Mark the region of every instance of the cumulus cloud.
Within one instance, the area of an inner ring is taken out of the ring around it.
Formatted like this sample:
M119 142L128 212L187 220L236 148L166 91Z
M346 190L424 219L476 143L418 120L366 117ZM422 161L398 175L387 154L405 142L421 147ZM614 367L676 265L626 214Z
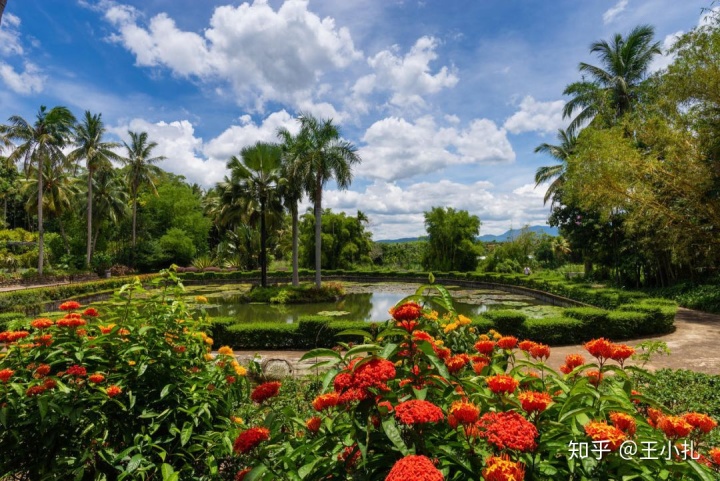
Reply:
M299 98L306 100L313 97L313 88L326 72L346 67L353 61L361 59L363 54L356 50L349 32L345 27L338 28L332 18L321 18L309 11L307 0L287 0L275 11L266 0L255 0L252 4L244 3L236 7L231 5L216 7L209 26L202 34L180 30L173 19L163 13L155 15L145 27L139 24L137 10L125 5L116 5L108 9L105 18L117 28L118 32L112 38L134 54L138 65L151 67L166 66L176 75L183 77L216 78L229 82L242 102L259 97L259 109L265 101L297 102Z
M327 190L324 194L323 206L352 214L361 209L370 219L370 228L375 240L420 236L425 235L423 213L440 205L468 211L482 220L481 234L501 234L512 226L520 227L526 224L544 224L547 217L547 211L542 202L543 192L534 189L534 184L523 185L506 194L500 193L494 185L485 181L465 184L445 179L437 182L421 182L402 187L395 183L378 180L367 186L363 192L353 191Z
M562 111L565 104L562 100L546 102L541 102L536 100L531 96L526 96L520 103L520 109L505 121L504 128L514 134L529 132L554 133L559 129L566 127L568 122L563 119Z
M413 123L399 117L390 117L377 121L368 128L362 139L364 146L358 151L363 160L356 171L358 176L386 180L396 180L434 172L450 165L475 165L493 163L506 163L515 161L515 154L506 136L506 131L488 119L474 119L466 128L461 129L454 125L450 127L439 127L431 116L425 116L418 119Z
M6 12L3 16L2 24L0 24L0 55L6 56L11 55L23 55L23 48L20 42L20 38L19 27L21 22L19 17Z
M26 62L24 66L24 70L20 72L16 71L14 67L4 62L0 62L0 77L11 90L17 93L25 95L42 92L45 78L40 69L34 64L30 62Z
M630 0L620 0L612 7L603 13L603 21L606 25L610 23L621 13L625 10Z
M665 37L661 48L663 53L654 57L648 68L650 72L655 72L667 68L675 59L676 55L670 52L670 50L684 32L682 31L678 31Z
M419 38L410 50L404 57L397 54L399 49L396 45L389 50L384 50L367 60L374 72L357 80L353 88L355 98L361 98L370 94L374 91L391 91L391 97L389 101L392 105L402 107L425 106L423 96L436 93L445 88L455 87L459 79L453 69L446 66L441 67L435 74L431 72L430 63L438 58L436 51L439 42L433 37L424 36Z

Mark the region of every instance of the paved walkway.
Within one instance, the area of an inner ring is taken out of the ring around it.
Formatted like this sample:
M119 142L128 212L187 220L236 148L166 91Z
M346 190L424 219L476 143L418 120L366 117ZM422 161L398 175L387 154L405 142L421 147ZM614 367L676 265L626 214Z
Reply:
M676 330L670 334L629 341L628 345L636 345L643 341L652 340L665 342L671 351L669 356L656 354L645 367L652 370L664 368L686 369L720 376L720 316L683 308L679 308L675 320ZM248 359L258 354L265 360L272 359L287 360L297 375L313 371L314 360L299 362L305 351L236 351L237 357ZM552 347L548 364L557 370L564 362L565 356L572 353L582 353L589 361L590 357L581 345Z

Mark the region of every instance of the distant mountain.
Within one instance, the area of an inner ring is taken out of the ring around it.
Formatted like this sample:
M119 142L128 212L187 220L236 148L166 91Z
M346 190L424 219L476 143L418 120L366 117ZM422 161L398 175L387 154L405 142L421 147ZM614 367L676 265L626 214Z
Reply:
M477 239L483 242L503 242L516 237L522 232L522 229L512 229L500 235L490 235L488 234L480 236ZM556 227L544 226L537 226L531 226L527 229L538 234L547 234L553 236L558 236L558 231ZM382 240L376 241L379 243L400 243L417 241L427 239L424 237L419 238L415 237L413 238L406 238Z
M479 236L477 239L483 242L503 242L515 238L521 234L522 229L512 229L500 235L488 235L490 234ZM538 234L547 234L553 236L558 236L558 231L556 227L544 226L531 226L527 229Z

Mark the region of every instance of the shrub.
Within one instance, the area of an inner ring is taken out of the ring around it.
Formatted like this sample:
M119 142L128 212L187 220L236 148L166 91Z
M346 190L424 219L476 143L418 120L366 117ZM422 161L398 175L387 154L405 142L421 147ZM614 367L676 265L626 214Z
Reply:
M567 308L563 310L563 314L568 317L582 321L585 323L598 325L606 322L608 317L608 311L593 307L577 307L573 308Z
M484 312L484 316L491 320L498 330L509 335L517 335L521 332L523 325L527 320L527 316L522 312L515 310L499 310Z
M625 311L611 311L608 314L606 323L598 326L593 326L593 329L598 328L600 335L614 339L628 339L636 337L641 328L648 318L647 314L641 312Z
M528 319L524 324L520 333L522 337L546 344L553 345L558 345L571 344L586 341L595 336L586 334L585 323L579 320L565 317Z

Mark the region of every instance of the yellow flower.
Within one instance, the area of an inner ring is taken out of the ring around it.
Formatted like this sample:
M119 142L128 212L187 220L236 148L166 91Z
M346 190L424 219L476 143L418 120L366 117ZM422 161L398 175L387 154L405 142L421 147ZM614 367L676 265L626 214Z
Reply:
M208 303L208 299L204 296L196 296L195 299L197 303L207 304Z
M241 418L236 416L231 416L230 418L234 423L239 424L243 424L244 422L245 421Z
M459 325L456 321L445 326L444 331L446 333L448 333L458 328L459 326Z
M232 356L234 354L232 349L228 346L222 346L218 351L218 353L224 355L228 355Z
M493 329L492 329L487 332L496 340L500 339L502 336L500 333Z
M214 360L214 357L210 354L205 354L204 359L209 362Z
M213 339L209 337L205 337L204 340L205 343L209 345L212 345L214 341L213 340Z
M233 364L233 368L235 372L238 376L246 376L247 372L246 368L238 364Z
M478 337L478 340L483 341L485 341L490 340L488 336L484 334L483 334Z
M424 316L426 319L436 321L438 320L438 312L433 310L434 311L432 311Z
M434 342L436 346L442 346L444 343L444 341L440 339L436 339L435 342Z
M133 366L137 365L136 364L136 362L131 360L132 361L128 361L128 365Z
M402 361L396 361L395 364L395 366L400 366L402 365Z
M469 332L474 334L475 332L476 334L476 328L472 327L470 329L469 327Z
M471 319L463 315L458 315L458 322L460 326L464 326L469 324L473 321Z

